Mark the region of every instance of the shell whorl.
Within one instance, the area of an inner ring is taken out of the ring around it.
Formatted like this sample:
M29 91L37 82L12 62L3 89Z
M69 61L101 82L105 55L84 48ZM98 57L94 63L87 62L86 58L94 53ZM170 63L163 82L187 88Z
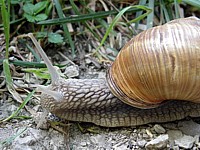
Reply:
M147 108L154 107L166 100L185 100L195 102L200 102L200 30L200 20L195 17L189 17L175 20L160 26L155 27L142 32L136 36L123 47L116 59L110 68L107 75L107 80L110 88L114 95L116 96L124 102L130 105L141 108Z

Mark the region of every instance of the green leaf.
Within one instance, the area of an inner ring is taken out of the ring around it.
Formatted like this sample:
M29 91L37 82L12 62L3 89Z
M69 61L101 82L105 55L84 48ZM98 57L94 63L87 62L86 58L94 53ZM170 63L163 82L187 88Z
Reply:
M35 16L34 15L30 15L26 13L25 12L24 16L29 22L33 22L45 20L47 17L47 15L45 14L39 14Z
M25 13L24 16L29 22L35 22L35 16L33 16L29 14Z
M12 82L11 73L10 72L9 63L8 59L5 59L3 62L3 68L4 74L6 78L6 81L8 88L12 88L13 87Z
M47 1L44 1L37 3L34 5L30 3L25 4L23 7L23 9L25 13L24 12L24 16L29 22L42 21L46 19L47 19L48 16L45 14L44 13L38 14L40 12L47 6L48 2Z
M48 16L45 14L39 14L35 16L35 21L41 21L47 19Z
M51 33L49 34L48 35L48 41L51 43L62 43L63 42L63 38L60 34L56 33Z
M47 32L37 32L36 35L36 37L40 39L43 38L47 37Z
M47 68L33 69L29 68L27 69L23 69L23 71L30 73L32 73L36 75L38 77L44 79L50 79L50 74L48 72Z
M28 3L24 5L23 8L23 9L25 13L30 15L34 15L34 5L30 3Z
M39 2L35 4L33 10L35 14L37 14L43 10L45 7L46 9L46 7L48 3L47 1L41 1L43 2Z
M61 43L63 42L63 38L60 34L51 32L37 32L37 34L36 34L38 38L42 39L40 38L46 38L47 37L49 42L52 43L58 43L56 44Z

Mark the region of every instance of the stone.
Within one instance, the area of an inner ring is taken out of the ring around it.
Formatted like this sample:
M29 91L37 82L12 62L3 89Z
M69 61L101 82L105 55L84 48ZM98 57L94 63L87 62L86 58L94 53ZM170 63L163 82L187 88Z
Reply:
M177 146L173 146L171 149L175 150L179 150L180 149L179 146L175 145Z
M174 146L174 140L181 138L183 135L182 131L178 130L168 130L167 133L169 137L169 142L170 146Z
M21 134L21 136L19 136L15 139L13 143L21 145L26 145L30 146L34 145L38 140L39 142L42 137L40 134L40 131L39 130L30 128L27 133L26 133ZM27 135L28 132L28 134L31 134L29 135Z
M153 150L158 150L162 149L167 148L167 144L168 140L169 139L168 134L165 134L161 135L154 139L149 142L147 142L147 145L146 143L145 148L150 150L155 149Z
M137 145L142 148L144 147L147 142L146 140L142 139L137 141Z
M101 78L105 79L106 73L104 72L99 72L98 74L98 78L100 78L101 80Z
M73 65L68 67L65 69L65 70L64 74L68 76L66 77L69 77L70 78L79 76L79 69L77 65Z
M195 140L192 136L184 135L184 136L180 138L175 140L175 144L182 148L187 149L191 149L192 148L195 141Z
M199 143L199 140L200 136L199 135L195 135L194 138L195 140L195 144Z
M178 126L179 128L184 134L192 136L199 135L200 135L200 124L198 124L195 122L191 120L189 121L182 121L178 123Z
M178 130L168 130L167 133L168 135L170 140L173 140L181 138L183 135L182 131Z
M166 131L161 125L157 124L155 124L153 128L154 128L155 132L159 134L164 134Z
M146 129L146 134L150 137L151 137L152 139L153 135L149 129Z
M193 147L192 150L198 150L198 148L197 147Z
M83 141L84 142L80 142L80 145L83 146L87 146L87 143Z

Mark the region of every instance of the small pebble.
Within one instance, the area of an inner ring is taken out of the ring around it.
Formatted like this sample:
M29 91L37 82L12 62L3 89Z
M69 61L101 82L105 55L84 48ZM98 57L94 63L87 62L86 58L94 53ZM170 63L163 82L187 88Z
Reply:
M176 145L175 147L174 145L172 149L175 150L179 150L180 149L179 146Z
M168 138L169 138L167 134L163 134L165 135L161 135L154 139L149 142L147 142L147 145L146 143L145 148L150 150L154 149L154 150L167 148L167 146Z
M197 147L193 147L192 150L198 150L198 148Z
M183 133L187 135L194 136L198 134L200 135L200 124L197 123L191 120L189 121L182 121L178 123L179 128Z
M148 136L152 138L153 136L153 135L149 129L146 129L146 132Z
M146 140L142 139L143 140L138 140L137 143L139 147L143 148L147 142Z
M181 138L183 135L181 131L179 130L168 130L167 133L169 137L169 142L170 146L174 146L174 140Z
M153 127L156 132L156 133L160 134L164 134L166 131L161 125L157 124L155 124L154 127Z
M67 67L65 70L64 74L71 78L74 77L80 76L79 75L79 69L77 65L74 65Z
M194 138L195 140L195 144L199 143L199 140L200 136L199 135L195 135Z
M191 149L192 148L195 141L195 140L192 136L184 135L184 136L180 138L175 140L175 144L182 148L187 149Z
M87 143L85 142L81 142L80 145L83 146L87 146Z

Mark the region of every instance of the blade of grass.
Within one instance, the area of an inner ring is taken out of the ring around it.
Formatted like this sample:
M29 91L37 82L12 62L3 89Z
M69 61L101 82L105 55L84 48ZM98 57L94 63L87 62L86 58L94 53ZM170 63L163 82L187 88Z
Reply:
M175 19L180 18L179 5L178 1L176 0L174 0L175 14L175 18L177 18Z
M13 113L7 118L1 121L0 122L0 123L11 120L11 119L15 117L20 113L21 109L25 108L24 107L28 102L31 98L35 92L35 90L33 90L33 91L29 93L23 102L15 112Z
M160 6L162 11L163 11L165 19L165 22L163 23L168 22L170 21L170 18L167 10L165 4L163 0L160 0Z
M100 18L102 18L106 17L110 15L114 15L118 14L118 12L114 10L110 11L98 12L92 13L79 15L77 16L73 16L62 18L60 18L48 20L38 22L37 24L46 25L56 25L64 23L71 23L80 22L84 21L89 20ZM131 13L143 10L139 8L132 8L128 10L127 9L126 13L130 13L131 11ZM119 10L122 11L122 10L123 9Z
M141 20L150 14L152 10L149 8L145 6L136 5L135 7L141 8L142 9L146 11L147 12L134 19L129 22L130 23L134 23L140 20ZM133 5L133 7L134 7L134 6Z
M75 49L74 42L72 40L71 35L66 24L62 24L63 27L65 40L68 39L70 45L72 50L72 57L75 57ZM64 17L64 15L60 4L59 0L53 0L55 4L55 5L59 18L63 19Z
M147 0L140 0L139 3L139 5L145 5ZM136 14L136 18L140 16L141 14L142 16L143 11L137 11ZM138 20L135 24L135 28L137 29L139 24L139 22Z
M154 27L153 26L154 12L154 2L156 1L152 0L150 1L149 2L148 7L151 8L152 12L147 16L147 29Z
M200 9L200 0L183 0L181 1L192 6L196 7Z
M9 63L12 64L19 66L28 67L34 67L43 68L47 66L43 63L35 62L31 62L16 60L10 60ZM0 59L0 63L3 63L4 59Z
M15 135L13 135L1 142L0 141L0 145L5 146L11 144L15 138L22 134L23 132L27 130L27 127L23 128L23 129L18 131ZM1 148L3 149L3 147L0 147Z
M173 7L173 3L170 3L166 5L165 4L169 17L170 20L173 20L175 15L174 12Z
M35 57L37 62L41 62L41 59L39 55L34 51L32 47L30 47L27 43L26 45L27 47L34 56Z
M19 66L25 67L40 68L44 68L47 66L43 63L35 62L22 61L18 60L10 60L9 63L12 64ZM67 65L63 65L57 64L54 66L58 66L59 68L64 67ZM0 63L3 63L4 59L0 59Z
M10 20L10 0L7 1L7 9L9 10L6 10L6 5L4 0L2 0L0 1L2 5L1 6L1 13L3 22L4 30L5 37L6 41L6 59L8 59L9 55L9 50L8 52L9 44L10 26L9 27L10 22L9 24Z
M161 24L165 22L164 19L164 14L161 2L161 0L159 0L159 7L160 13L158 15L159 20L160 18L159 23L161 25L163 25Z

